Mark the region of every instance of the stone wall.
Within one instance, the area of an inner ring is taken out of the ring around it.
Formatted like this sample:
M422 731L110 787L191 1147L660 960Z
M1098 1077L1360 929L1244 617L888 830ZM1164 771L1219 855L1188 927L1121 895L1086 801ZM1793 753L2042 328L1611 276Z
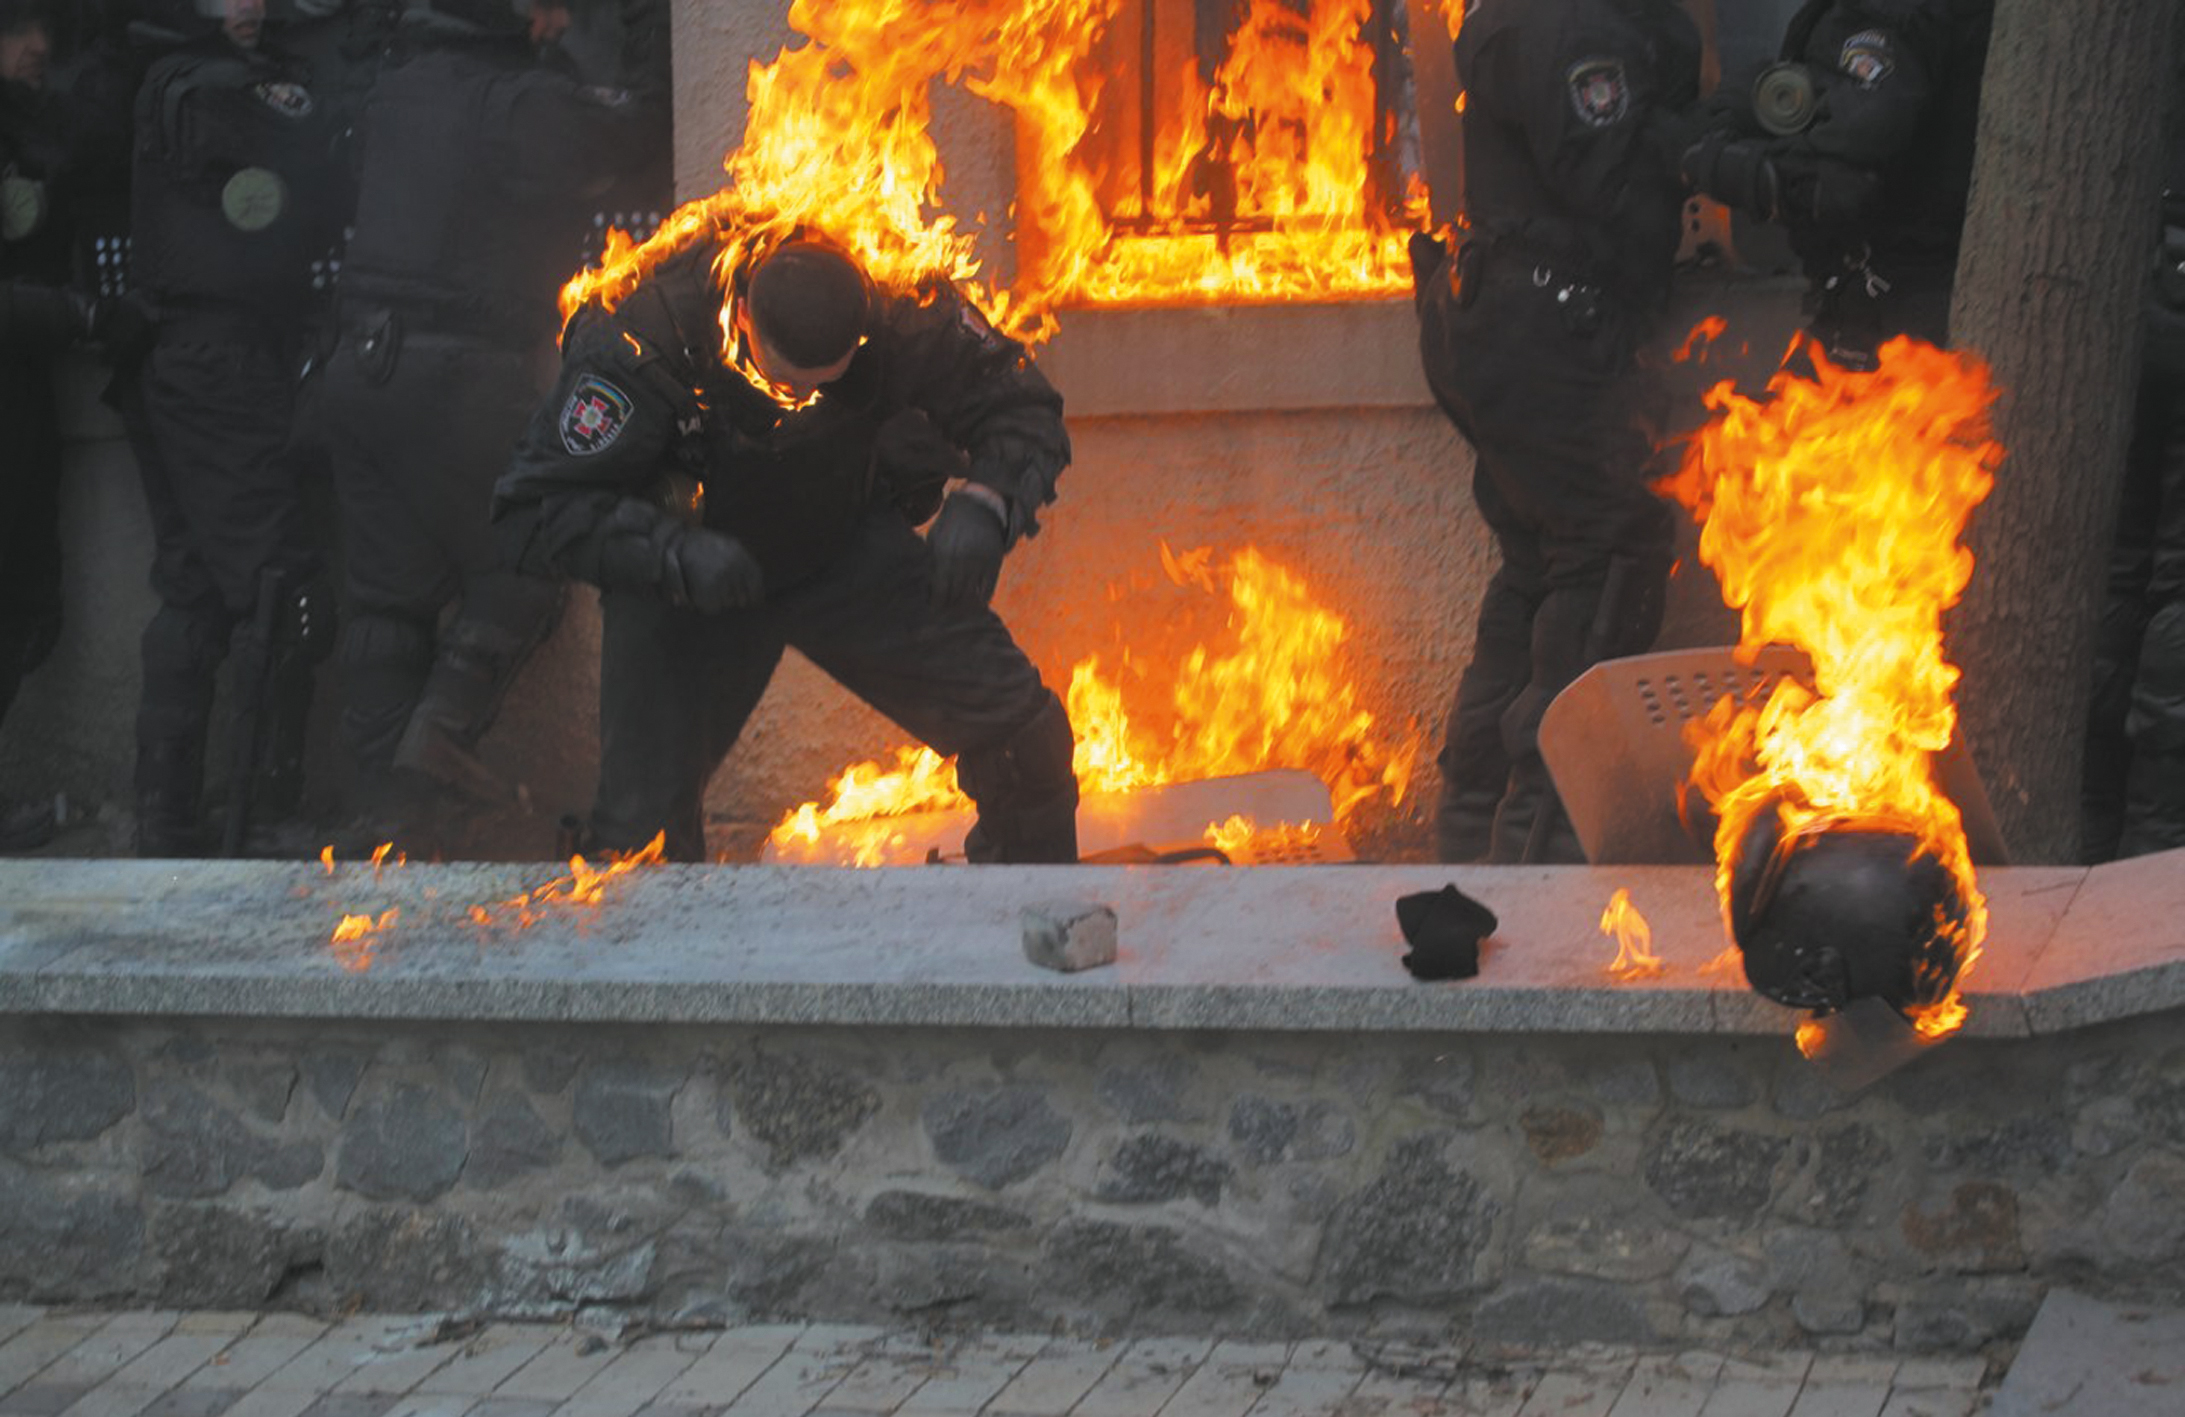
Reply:
M961 1320L1108 1334L1199 1330L1268 1335L1454 1329L1488 1341L1891 1346L1911 1353L1964 1349L2021 1333L2050 1282L2120 1296L2185 1285L2185 1052L2174 1011L2033 1040L1953 1042L1856 1097L1837 1094L1780 1037L1084 1032L948 1029L451 1025L5 1018L0 1033L0 1299L552 1314L584 1309L667 1322L781 1317L884 1322Z

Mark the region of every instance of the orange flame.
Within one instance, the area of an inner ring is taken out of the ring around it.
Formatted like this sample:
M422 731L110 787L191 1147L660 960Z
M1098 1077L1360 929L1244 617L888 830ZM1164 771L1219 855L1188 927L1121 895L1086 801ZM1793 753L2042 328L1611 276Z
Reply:
M590 298L612 305L658 263L702 238L742 231L765 242L799 224L823 230L858 254L881 286L909 290L934 273L959 281L1005 330L1031 340L1052 332L1052 312L1061 305L1386 297L1408 289L1405 235L1425 222L1425 190L1413 173L1404 193L1375 193L1374 172L1398 146L1392 118L1376 96L1371 0L1328 0L1305 9L1277 0L1250 0L1222 63L1205 79L1194 56L1154 74L1156 134L1129 154L1116 151L1141 106L1094 57L1139 52L1138 36L1108 35L1122 0L973 0L941 6L898 0L794 0L787 19L804 41L749 69L744 138L726 158L723 190L680 207L643 245L610 231L600 266L575 277L562 294L564 316ZM966 228L947 208L943 165L931 135L937 86L951 84L1010 111L1019 135L1015 284L980 284L977 248L986 216ZM1151 151L1148 170L1126 176Z
M490 906L473 904L467 913L471 922L483 928L521 930L540 922L554 908L577 908L598 906L609 884L640 867L662 864L665 860L664 832L657 833L646 846L633 853L608 853L607 865L593 866L580 854L569 860L569 873Z
M1651 950L1651 929L1644 917L1631 902L1627 888L1617 888L1600 918L1599 927L1603 933L1613 935L1618 944L1618 955L1607 967L1606 973L1621 983L1662 976L1666 968L1664 961Z
M1073 668L1067 702L1076 740L1073 764L1084 792L1112 792L1281 767L1310 770L1329 786L1337 823L1367 799L1384 793L1391 804L1402 801L1418 750L1415 740L1390 749L1379 741L1342 664L1341 648L1349 630L1342 618L1319 606L1302 580L1249 546L1218 565L1209 547L1178 555L1161 546L1162 567L1176 585L1228 597L1234 644L1221 652L1199 643L1164 684L1173 721L1166 738L1133 725L1121 679L1103 675L1098 654L1084 656ZM769 837L784 859L873 866L886 859L893 832L884 819L907 812L970 806L955 786L953 766L925 748L898 748L893 770L867 761L832 780L829 804L806 803L786 815ZM821 836L840 843L845 823L869 824L849 833L851 860L822 847ZM1127 656L1120 670L1144 674Z
M1322 839L1323 825L1311 822L1295 823L1280 821L1263 828L1248 814L1233 814L1222 822L1209 825L1204 834L1205 840L1232 860L1246 860L1255 855L1278 856L1285 851L1310 847Z
M1965 1014L1956 986L1979 952L1987 921L1958 810L1935 784L1931 763L1954 735L1956 670L1943 657L1941 618L1970 580L1972 556L1958 541L1968 517L1989 490L2003 450L1988 437L1988 411L1996 395L1979 360L1900 338L1883 345L1873 372L1843 371L1813 349L1814 378L1778 373L1763 400L1745 399L1723 382L1706 396L1715 417L1695 438L1679 471L1660 485L1701 519L1700 553L1741 615L1740 656L1748 661L1769 643L1805 649L1814 665L1811 688L1786 677L1762 705L1740 707L1726 697L1696 726L1693 780L1717 813L1717 884L1726 915L1739 844L1760 810L1776 810L1785 836L1843 821L1879 822L1908 834L1953 877L1965 907L1963 926L1948 926L1957 967L1949 981L1929 980L1911 1022L1928 1038L1956 1029Z
M353 972L362 972L370 967L376 954L377 943L376 936L390 929L399 917L399 908L389 907L376 918L366 914L344 914L332 934L331 943L342 967Z

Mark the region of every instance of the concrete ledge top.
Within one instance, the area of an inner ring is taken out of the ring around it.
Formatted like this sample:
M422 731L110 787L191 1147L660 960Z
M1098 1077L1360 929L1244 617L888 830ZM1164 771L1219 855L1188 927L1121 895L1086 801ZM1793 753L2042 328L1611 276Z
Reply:
M1438 866L909 868L868 871L766 866L660 866L610 882L601 904L536 906L537 922L519 928L505 901L554 878L552 865L336 866L285 863L0 860L0 1014L169 1014L311 1018L1273 1030L1785 1034L1799 1017L1753 994L1730 958L1707 867L1442 867ZM1983 873L1992 921L1985 954L1968 978L1969 1036L2026 1037L2185 1005L2185 851L2093 868L2008 868ZM1501 921L1474 979L1421 984L1403 971L1395 899L1450 883L1489 906ZM1105 902L1118 913L1119 960L1070 976L1040 970L1023 957L1020 911L1045 902ZM1615 947L1597 922L1619 885L1648 920L1664 973L1632 984L1609 978ZM329 943L341 915L399 913L365 956Z

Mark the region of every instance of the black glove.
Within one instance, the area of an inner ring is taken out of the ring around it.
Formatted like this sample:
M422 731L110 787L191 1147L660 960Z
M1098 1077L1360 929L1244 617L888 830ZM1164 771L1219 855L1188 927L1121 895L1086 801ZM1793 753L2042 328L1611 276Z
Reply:
M671 604L686 605L708 614L757 605L765 595L763 568L739 540L723 533L700 527L685 527L663 547L662 591Z
M1415 232L1408 238L1407 247L1415 300L1422 300L1434 279L1440 274L1446 262L1448 254L1446 246L1438 237L1426 232Z
M958 490L947 498L926 536L933 558L933 603L946 610L986 606L996 587L1006 544L1006 531L999 513L973 495Z
M1831 159L1816 159L1784 170L1782 202L1785 211L1794 212L1824 228L1851 228L1861 224L1881 194L1881 178L1870 169Z
M1410 948L1401 961L1407 971L1420 980L1470 978L1479 972L1479 944L1497 928L1498 921L1492 910L1448 884L1437 892L1423 892L1400 897L1395 906L1402 935Z
M101 296L91 307L88 320L90 337L104 348L109 358L116 363L128 363L138 359L150 349L157 334L157 318L148 302L140 295L130 293L116 296Z
M1767 221L1778 215L1781 195L1779 175L1765 145L1756 141L1736 139L1723 132L1712 132L1686 150L1681 161L1682 174L1689 187L1727 205Z

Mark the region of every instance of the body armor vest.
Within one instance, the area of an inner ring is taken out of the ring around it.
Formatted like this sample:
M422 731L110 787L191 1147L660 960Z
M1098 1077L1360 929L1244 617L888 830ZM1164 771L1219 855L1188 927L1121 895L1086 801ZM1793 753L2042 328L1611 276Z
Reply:
M133 171L133 282L165 300L220 300L256 306L268 313L290 319L312 280L311 263L328 252L332 215L325 207L334 119L302 80L275 61L236 52L186 50L155 64L138 97L137 143Z

